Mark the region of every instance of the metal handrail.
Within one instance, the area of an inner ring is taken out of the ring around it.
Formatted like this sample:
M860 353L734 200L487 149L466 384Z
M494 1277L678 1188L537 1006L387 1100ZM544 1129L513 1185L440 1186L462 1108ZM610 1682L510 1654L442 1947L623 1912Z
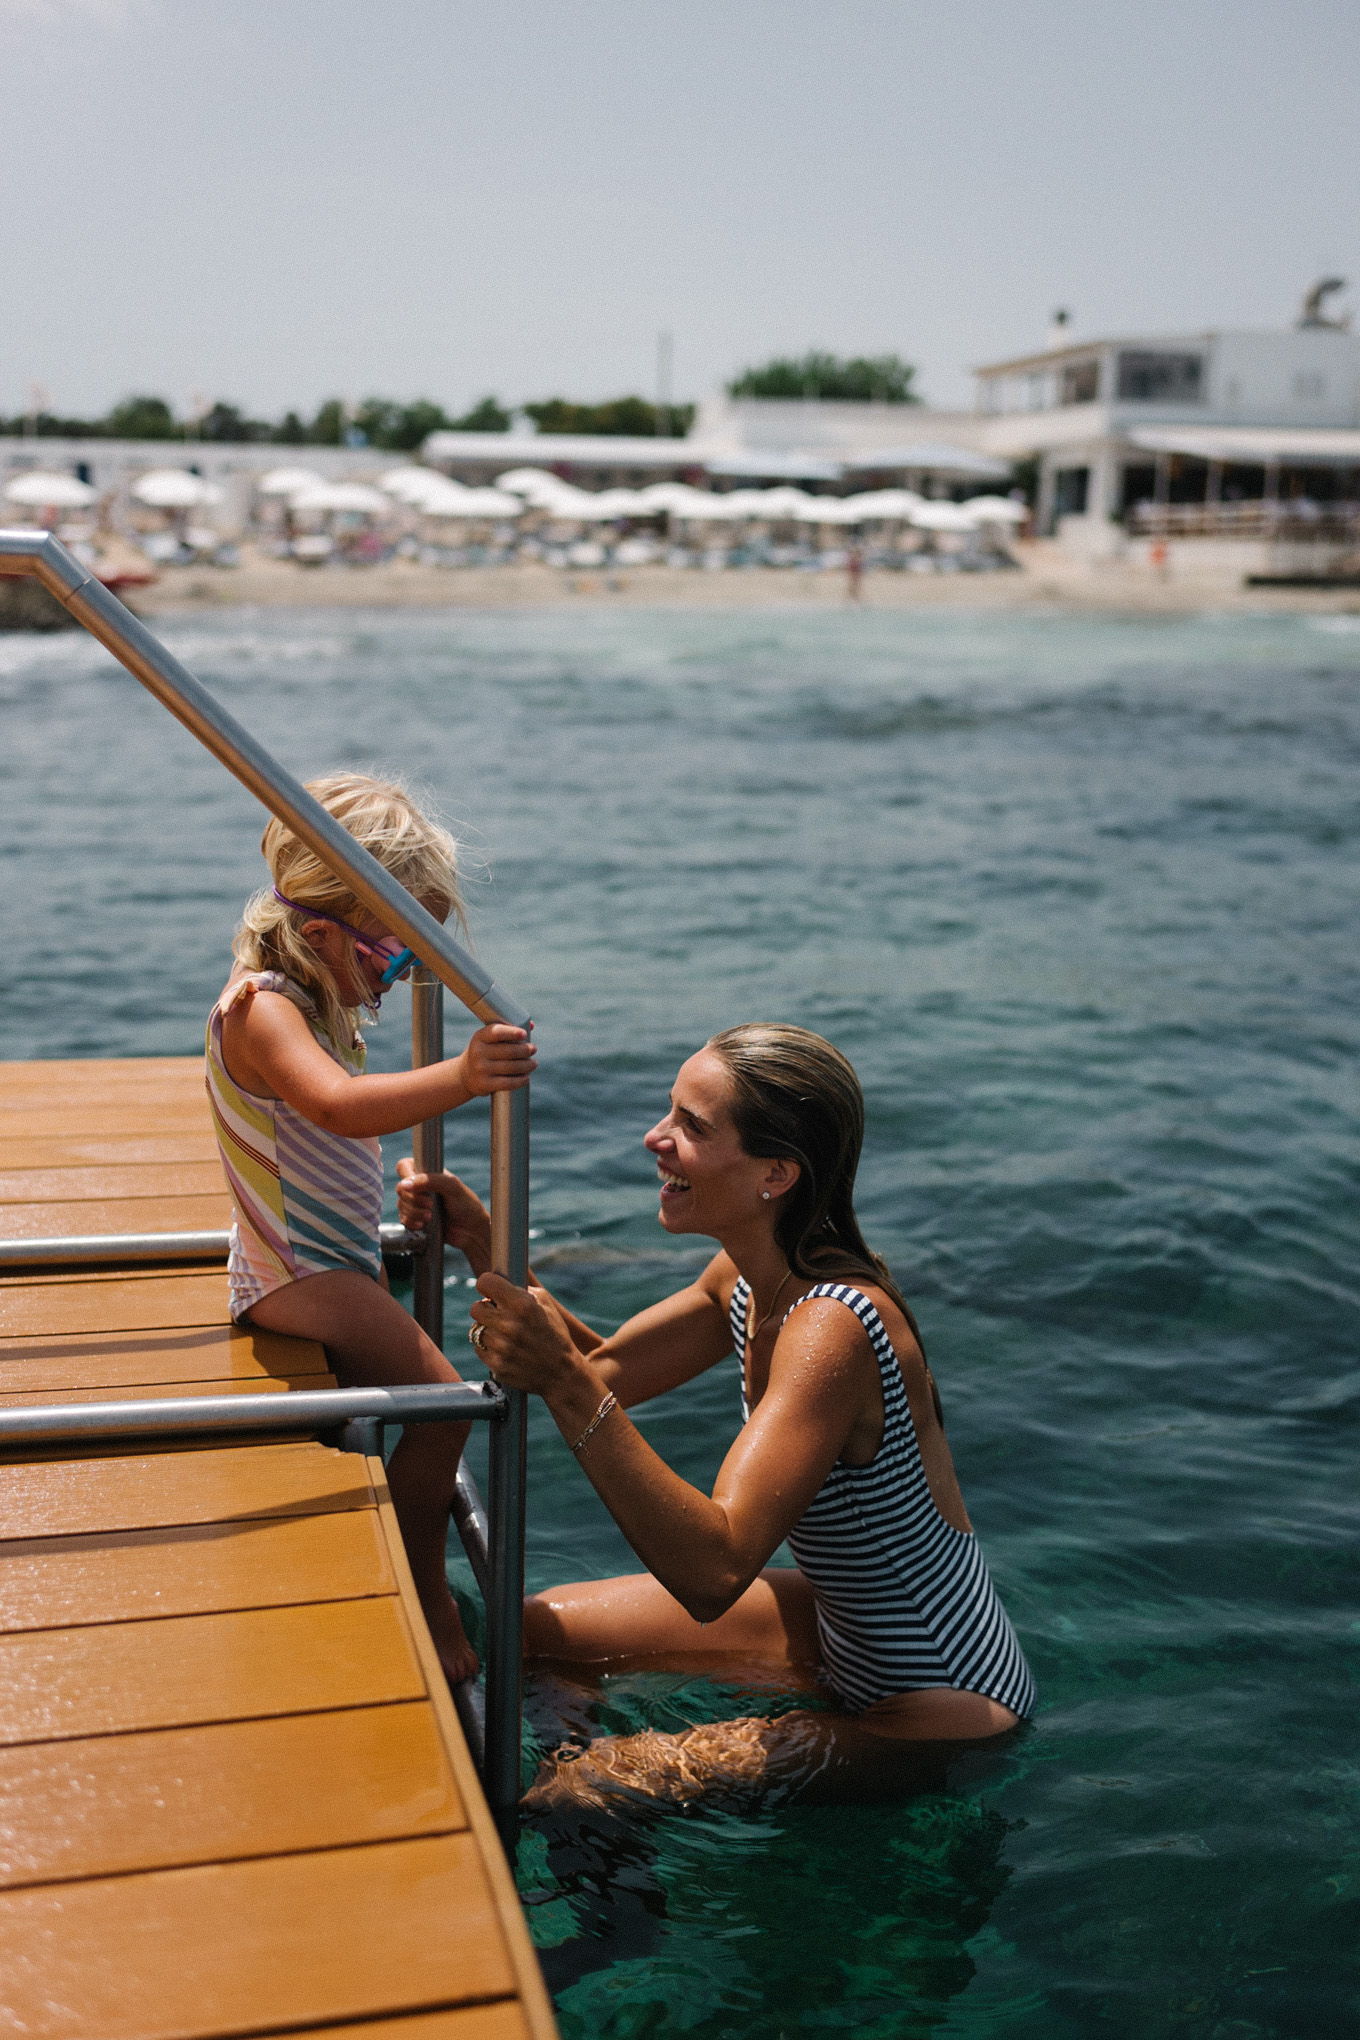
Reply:
M295 1390L254 1394L32 1405L0 1409L0 1451L33 1444L102 1442L172 1435L189 1436L218 1432L286 1433L291 1432L339 1432L344 1449L378 1452L377 1430L387 1423L506 1421L509 1400L495 1385L459 1383L383 1388Z
M156 697L212 754L335 873L344 877L358 900L422 959L429 969L480 1021L526 1026L530 1017L456 940L306 791L110 591L49 532L0 531L0 576L33 576ZM487 1740L484 1782L492 1809L504 1816L518 1801L520 1791L526 1398L518 1391L507 1396L507 1419L491 1428L489 1537L492 1590L487 1603ZM495 1092L491 1101L491 1246L493 1269L522 1287L528 1280L529 1092Z
M228 1257L230 1234L225 1228L193 1231L61 1236L0 1240L0 1267L32 1267L79 1262L83 1265L151 1261L224 1261ZM383 1255L419 1254L425 1249L425 1234L409 1232L403 1224L382 1224L379 1229Z

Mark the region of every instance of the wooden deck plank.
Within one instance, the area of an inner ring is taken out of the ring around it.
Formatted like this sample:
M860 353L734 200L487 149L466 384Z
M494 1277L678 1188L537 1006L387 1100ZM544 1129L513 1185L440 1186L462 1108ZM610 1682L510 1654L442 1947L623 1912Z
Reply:
M149 1270L89 1273L0 1278L0 1336L11 1338L33 1335L171 1329L227 1323L227 1275L221 1268L171 1273Z
M0 1237L11 1240L57 1237L210 1230L225 1231L232 1224L232 1205L224 1189L211 1195L177 1198L161 1196L134 1199L12 1203L0 1206Z
M160 1450L93 1445L0 1465L0 2030L74 2040L192 2040L306 2031L365 2040L549 2040L556 2028L521 1908L418 1604L381 1465L316 1443L236 1443L201 1449L170 1441ZM197 1057L0 1067L0 1237L225 1228L230 1218ZM322 1348L229 1326L221 1266L29 1271L0 1279L0 1405L329 1384Z
M480 1846L491 1891L515 1973L519 1998L535 2040L556 2040L557 2029L552 2006L530 1935L512 1871L481 1788L428 1627L420 1615L416 1590L381 1462L375 1459L369 1462L377 1495L378 1511L402 1598L410 1616L410 1635L425 1673L430 1704L438 1719L453 1772L464 1798L471 1832Z
M93 1393L116 1387L199 1380L217 1384L236 1378L256 1388L267 1378L296 1382L311 1374L319 1378L303 1385L317 1387L329 1384L324 1350L317 1342L289 1338L243 1326L216 1325L184 1330L0 1339L0 1392L90 1389Z
M372 1597L396 1593L396 1583L374 1510L220 1525L197 1525L71 1538L53 1537L0 1544L0 1633L129 1622L145 1619Z
M0 1206L33 1202L50 1204L92 1200L134 1201L158 1197L174 1200L223 1194L224 1179L219 1161L193 1163L102 1165L59 1167L43 1165L0 1172ZM0 1211L0 1225L6 1220Z
M4 1888L464 1830L468 1821L431 1708L425 1702L407 1703L0 1750L0 1885Z
M49 1095L66 1087L82 1093L123 1085L135 1090L148 1084L202 1084L203 1058L201 1054L189 1056L110 1058L53 1058L0 1064L0 1096Z
M423 1697L425 1685L399 1601L385 1598L25 1633L0 1638L0 1744L6 1745L309 1712Z
M53 1168L202 1165L219 1163L215 1137L209 1127L186 1126L129 1136L93 1134L87 1131L58 1137L50 1132L37 1136L30 1133L6 1136L0 1124L0 1171Z
M116 1104L85 1109L38 1112L30 1110L0 1109L0 1135L5 1141L67 1139L105 1136L118 1138L123 1145L125 1159L134 1159L139 1138L184 1132L198 1137L211 1136L210 1124L200 1109L186 1102L151 1108L132 1117Z
M374 1510L345 1510L336 1516L289 1516L244 1524L182 1524L171 1530L121 1530L100 1536L34 1538L0 1545L0 1634L195 1614L217 1614L245 1608L282 1608L306 1601L352 1601L397 1590Z
M293 1388L319 1390L338 1386L333 1375L289 1378L270 1377L252 1382L230 1379L219 1382L197 1380L183 1383L166 1382L109 1388L0 1392L0 1408L55 1406L94 1402L98 1403L264 1393L283 1393Z
M306 2040L528 2040L535 2030L529 2023L522 2008L511 2000L490 2004L470 2006L432 2013L419 2013L357 2024L328 2025L308 2029ZM295 2031L286 2036L277 2031L257 2036L257 2040L299 2040Z
M364 1458L311 1444L273 1443L176 1453L131 1453L119 1456L13 1463L0 1470L0 1539L15 1540L124 1531L202 1523L224 1523L374 1507L374 1495Z
M0 1895L0 1968L6 1979L0 2029L47 2040L201 2040L276 2024L295 2025L511 1995L515 1983L475 1843L466 1833L304 1855L41 1887Z

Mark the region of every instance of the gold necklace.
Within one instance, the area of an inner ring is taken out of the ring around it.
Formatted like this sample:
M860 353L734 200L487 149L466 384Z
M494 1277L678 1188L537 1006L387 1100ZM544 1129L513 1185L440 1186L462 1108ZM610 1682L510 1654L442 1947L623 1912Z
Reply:
M774 1295L771 1306L748 1336L748 1345L753 1345L763 1329L773 1316L783 1289L792 1277L794 1271L789 1268ZM754 1294L752 1290L751 1299L754 1305Z

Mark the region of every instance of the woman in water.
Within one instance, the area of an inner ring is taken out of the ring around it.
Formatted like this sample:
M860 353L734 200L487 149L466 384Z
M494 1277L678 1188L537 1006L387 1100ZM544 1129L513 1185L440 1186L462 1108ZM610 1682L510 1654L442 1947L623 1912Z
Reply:
M595 1799L612 1786L678 1799L728 1780L851 1783L846 1769L909 1776L930 1749L986 1740L1011 1730L1033 1710L1034 1682L970 1528L915 1321L883 1262L864 1243L851 1201L865 1124L861 1090L850 1063L824 1039L794 1026L746 1025L718 1034L680 1068L666 1116L645 1136L660 1176L660 1223L670 1233L714 1236L721 1248L696 1281L601 1339L536 1286L524 1291L488 1271L489 1235L483 1208L455 1177L414 1177L403 1162L402 1213L411 1225L428 1219L432 1190L443 1195L448 1240L466 1252L481 1290L470 1337L500 1385L538 1394L647 1572L556 1587L527 1601L524 1638L529 1656L577 1664L625 1658L740 1656L780 1675L815 1668L837 1708L600 1742L548 1766L535 1787L536 1801ZM719 1364L734 1348L742 1366L742 1426L707 1497L659 1459L624 1412ZM797 1569L768 1565L786 1539Z

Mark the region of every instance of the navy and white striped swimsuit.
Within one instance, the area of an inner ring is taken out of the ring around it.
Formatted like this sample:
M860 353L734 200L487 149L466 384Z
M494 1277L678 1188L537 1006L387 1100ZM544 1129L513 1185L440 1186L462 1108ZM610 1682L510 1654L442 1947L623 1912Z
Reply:
M1026 1718L1035 1706L1036 1688L1026 1660L996 1592L975 1537L946 1523L930 1493L898 1359L879 1314L864 1293L842 1283L821 1283L795 1302L780 1326L803 1301L831 1298L852 1310L869 1336L879 1367L884 1399L884 1436L875 1458L865 1466L835 1465L787 1540L814 1592L823 1665L837 1694L853 1712L905 1690L945 1687L982 1694ZM729 1319L742 1374L743 1422L749 1415L744 1381L749 1286L742 1277L733 1292Z

